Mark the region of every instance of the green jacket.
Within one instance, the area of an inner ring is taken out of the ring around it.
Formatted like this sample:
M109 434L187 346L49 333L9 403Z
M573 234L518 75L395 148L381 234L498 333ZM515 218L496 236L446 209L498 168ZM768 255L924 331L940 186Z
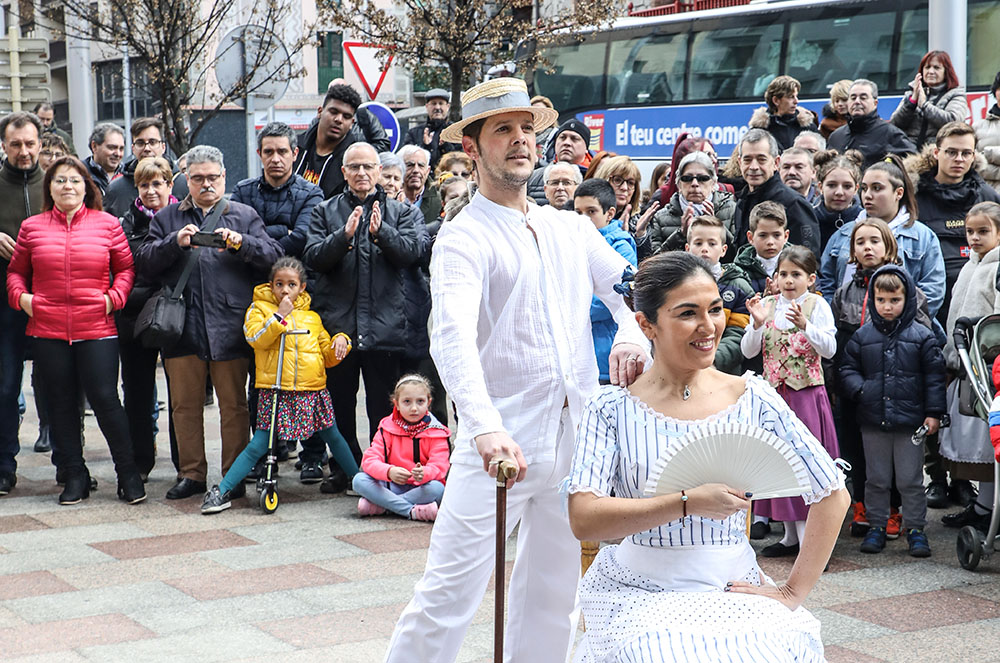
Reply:
M734 260L733 264L742 269L751 286L751 292L759 293L763 293L767 280L771 275L767 273L758 259L756 251L752 244L747 244L740 248Z
M744 359L740 344L750 317L745 301L755 294L745 271L736 264L723 265L723 271L717 281L720 294L722 298L727 323L718 347L714 362L715 369L735 375L741 374L741 367Z
M37 164L30 170L26 171L14 168L5 158L0 166L0 201L4 201L0 208L0 231L8 235L16 240L22 222L28 217L41 213L43 198L43 172ZM2 261L5 282L6 276L7 261Z

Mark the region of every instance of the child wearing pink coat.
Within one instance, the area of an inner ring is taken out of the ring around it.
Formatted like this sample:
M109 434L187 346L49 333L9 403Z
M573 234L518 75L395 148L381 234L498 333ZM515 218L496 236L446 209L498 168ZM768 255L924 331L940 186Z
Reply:
M380 515L387 510L411 520L433 521L436 517L439 503L444 491L444 482L450 466L448 441L450 430L429 413L431 387L427 379L418 375L405 375L397 382L393 394L393 413L382 420L369 448L362 454L361 471L353 478L353 488L361 497L358 503L358 513L362 516Z

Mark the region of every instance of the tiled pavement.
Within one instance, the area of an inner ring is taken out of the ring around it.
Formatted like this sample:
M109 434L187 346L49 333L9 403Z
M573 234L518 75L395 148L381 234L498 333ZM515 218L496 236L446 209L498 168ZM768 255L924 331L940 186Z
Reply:
M386 516L361 520L354 515L352 498L320 495L316 486L301 486L290 462L282 466L279 511L266 517L246 500L237 500L231 510L208 518L198 514L199 499L171 502L162 498L174 476L165 446L147 487L149 501L130 507L115 499L112 465L93 417L87 417L87 462L102 487L80 506L59 507L49 456L31 452L36 422L30 406L22 431L19 482L13 494L0 499L0 660L13 662L142 661L380 662L394 623L423 567L430 526ZM962 571L956 560L954 532L939 526L940 512L932 511L928 530L935 556L917 561L905 555L905 540L891 542L885 554L873 556L859 554L856 539L841 538L830 567L806 603L820 620L830 662L1000 661L1000 554L983 562L977 572ZM469 632L459 660L488 662L491 650L492 594L490 590ZM218 472L218 410L211 406L206 412L211 471ZM776 579L787 575L791 564L784 560L763 560L764 569ZM359 410L359 426L367 426Z

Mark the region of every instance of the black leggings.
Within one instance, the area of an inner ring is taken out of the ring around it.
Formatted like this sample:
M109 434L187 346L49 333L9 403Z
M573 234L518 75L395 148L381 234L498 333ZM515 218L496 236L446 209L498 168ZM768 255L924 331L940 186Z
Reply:
M61 340L32 338L34 360L48 404L54 461L57 467L72 475L86 472L80 440L78 403L81 384L109 446L117 475L121 477L137 472L126 414L117 395L119 358L117 338L82 341L71 343Z

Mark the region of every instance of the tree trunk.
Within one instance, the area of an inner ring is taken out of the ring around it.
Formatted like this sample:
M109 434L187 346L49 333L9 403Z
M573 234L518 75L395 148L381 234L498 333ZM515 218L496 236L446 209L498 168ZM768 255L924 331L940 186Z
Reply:
M465 61L450 61L449 65L451 76L451 102L449 119L452 123L460 121L462 116L461 111L461 94L463 90L463 80L465 65Z

